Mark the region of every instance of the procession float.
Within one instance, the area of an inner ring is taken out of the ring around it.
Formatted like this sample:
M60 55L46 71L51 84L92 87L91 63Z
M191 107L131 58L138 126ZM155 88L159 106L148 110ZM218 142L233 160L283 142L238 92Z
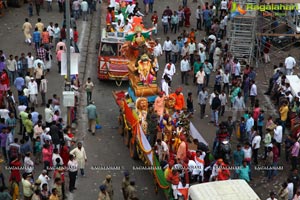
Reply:
M151 38L152 29L145 29L140 18L135 16L133 30L126 35L125 40L120 50L121 54L128 60L128 68L129 86L127 91L113 91L113 96L120 110L119 119L119 132L123 137L123 141L130 151L130 157L134 159L140 159L153 175L156 191L160 188L162 188L167 199L172 199L171 187L165 176L162 166L158 158L154 147L157 136L161 130L151 133L150 129L158 125L159 118L155 113L151 107L160 92L157 82L158 82L155 68L157 60L154 58L152 53L156 43ZM168 133L168 127L175 122L171 121L169 117L161 121L165 131L165 135L161 138L166 141L173 141L173 146L178 146L179 134L184 133L187 138L196 138L203 141L207 144L191 122L186 117L182 116L180 120L181 125L175 131L178 135L173 137L173 128ZM173 95L164 98L165 116L170 116L175 112L176 100ZM184 188L186 195L188 189Z

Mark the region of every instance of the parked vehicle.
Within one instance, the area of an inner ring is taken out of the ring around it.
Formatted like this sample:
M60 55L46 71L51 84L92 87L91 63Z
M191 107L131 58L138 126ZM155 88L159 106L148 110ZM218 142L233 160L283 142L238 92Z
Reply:
M188 200L213 200L211 199L218 200L218 199L227 200L260 200L260 198L249 185L245 180L237 179L233 180L218 181L205 183L204 183L193 185L189 188L188 195Z
M115 83L119 86L121 85L122 81L128 80L128 68L127 66L129 62L121 53L121 48L125 40L124 35L124 33L114 32L106 32L105 27L102 31L100 43L98 52L98 67L97 65L98 73L98 79L101 80L113 80L117 82Z

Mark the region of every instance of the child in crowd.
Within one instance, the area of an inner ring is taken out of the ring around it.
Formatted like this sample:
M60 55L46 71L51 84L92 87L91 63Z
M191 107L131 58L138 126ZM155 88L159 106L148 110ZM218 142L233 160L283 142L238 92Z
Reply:
M36 139L34 146L35 150L35 164L38 165L40 163L42 163L42 149L41 140L40 136L37 136Z

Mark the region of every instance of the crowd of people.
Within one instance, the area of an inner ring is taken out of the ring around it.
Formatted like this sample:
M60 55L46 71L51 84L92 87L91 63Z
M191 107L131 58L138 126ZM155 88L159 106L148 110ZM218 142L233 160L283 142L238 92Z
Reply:
M154 28L161 20L163 31L167 38L161 45L159 40L155 40L156 44L154 48L153 55L158 61L164 53L165 68L160 69L159 62L156 62L156 71L162 75L161 90L148 114L148 130L146 134L149 141L155 148L162 166L165 171L165 177L171 184L174 199L178 199L180 195L180 188L188 188L190 183L223 180L238 178L251 182L255 166L265 166L266 177L263 181L267 182L277 176L284 159L280 160L283 143L285 148L285 162L292 161L292 173L284 182L278 193L271 192L272 199L276 195L283 199L299 199L299 178L297 170L299 152L298 129L294 127L299 121L299 98L293 93L286 76L291 75L296 64L295 58L290 55L280 65L274 65L274 73L269 81L269 87L265 94L270 96L277 108L278 118L269 114L258 98L258 86L256 80L256 69L243 60L239 60L230 53L227 38L227 25L230 15L232 1L223 0L218 4L199 6L193 14L185 1L177 10L171 10L168 5L160 16L156 11L148 8L154 2L143 0L145 14L141 13L140 4L130 4L119 8L118 15L114 16L115 6L109 7L106 19L108 30L118 32L129 32L132 28L131 16L145 16L153 12L151 19ZM196 88L195 92L200 108L200 119L205 121L207 105L210 111L210 123L214 124L217 129L212 151L201 141L193 140L198 149L194 151L188 151L188 128L183 125L184 118L194 116L193 92L189 92L187 98L183 97L182 88L172 82L173 76L179 72L181 76L181 85L193 84ZM221 151L220 144L226 140L230 141L238 139L238 143L229 160ZM269 53L271 49L270 39L265 38L262 48L264 55L264 60L266 64L270 63ZM190 28L190 18L194 13L196 17L196 28ZM203 27L206 35L202 40L200 35ZM162 137L158 139L152 139L158 137L156 132L162 132ZM170 108L170 100L174 104ZM159 32L156 28L154 35ZM208 90L213 91L208 95ZM227 118L222 117L227 114Z
M47 27L39 17L34 26L30 18L26 18L22 28L25 38L25 44L33 48L32 52L23 53L19 56L10 54L4 50L0 50L0 67L1 79L0 84L1 96L0 123L1 161L0 174L1 180L0 199L53 200L67 199L67 191L72 192L76 191L75 183L78 176L85 176L85 164L87 157L85 150L81 142L76 140L71 126L67 125L63 118L64 114L60 108L61 103L60 98L57 94L49 94L49 77L58 76L53 73L53 66L57 66L57 72L61 73L61 58L66 49L66 19L61 26L57 23L50 22ZM76 21L83 16L83 20L87 20L88 11L93 12L96 6L94 1L85 1L81 2L74 0L70 6L72 10L70 35L71 41L71 52L79 53L78 42L78 32L76 28ZM72 75L71 88L80 88L78 75ZM40 16L41 1L33 1L36 8L35 15ZM72 107L71 123L76 121L76 107ZM47 1L47 11L52 13L52 1ZM63 1L59 1L59 11L64 13ZM29 17L33 16L32 1L29 5ZM88 84L83 86L87 91L90 85ZM107 178L107 185L109 184L109 178ZM10 172L5 174L4 170ZM88 96L88 101L92 100ZM102 193L107 194L101 189Z

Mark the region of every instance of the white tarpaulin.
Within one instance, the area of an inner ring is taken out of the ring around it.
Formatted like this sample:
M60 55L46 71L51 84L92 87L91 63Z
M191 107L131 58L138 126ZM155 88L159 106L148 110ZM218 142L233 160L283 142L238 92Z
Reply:
M207 145L208 145L208 144L198 131L192 123L191 121L190 123L190 134L194 139L198 139L198 141L203 143Z
M146 151L149 151L153 149L152 148L143 131L141 127L142 126L138 126L140 130L140 133L141 137L140 137L142 141L140 141L141 145L143 146ZM152 152L152 150L151 153L147 154L147 156L149 160L151 163L151 165L153 165Z
M78 74L78 67L80 54L78 53L71 53L70 57L71 61L70 73L71 75L75 75ZM61 75L67 75L67 62L66 53L64 53L62 54L61 69Z
M291 91L293 96L299 97L300 89L300 80L298 76L296 75L287 75L286 78L287 79L286 82L288 82L290 85Z

